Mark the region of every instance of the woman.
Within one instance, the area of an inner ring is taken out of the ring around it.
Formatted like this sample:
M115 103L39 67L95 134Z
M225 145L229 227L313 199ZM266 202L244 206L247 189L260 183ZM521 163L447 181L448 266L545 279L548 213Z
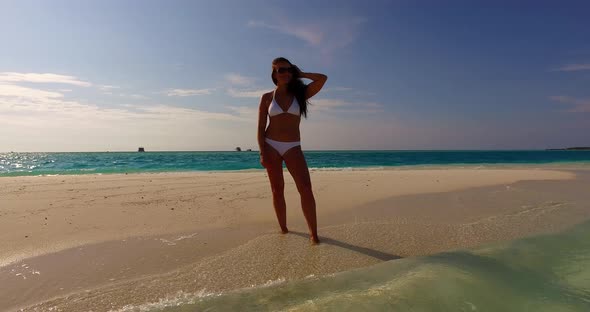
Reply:
M301 72L299 68L286 59L280 57L272 61L272 79L276 87L274 91L267 93L262 96L259 108L258 127L258 142L260 150L260 163L266 168L272 189L273 203L276 214L282 233L288 233L286 222L286 204L284 194L283 160L294 180L301 198L302 209L309 228L311 242L315 244L319 243L317 232L316 205L312 189L309 171L300 144L300 134L299 127L302 116L307 117L307 100L319 92L327 80L327 76L322 74ZM300 78L306 78L312 80L309 85L305 85ZM270 122L267 128L267 115Z

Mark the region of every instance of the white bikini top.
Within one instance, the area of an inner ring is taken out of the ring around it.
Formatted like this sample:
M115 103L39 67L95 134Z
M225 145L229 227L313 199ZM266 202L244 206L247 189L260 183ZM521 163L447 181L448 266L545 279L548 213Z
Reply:
M294 95L293 100L290 106L287 111L283 111L283 110L278 104L275 99L275 92L273 92L273 98L271 104L269 105L268 112L269 116L272 117L280 114L287 113L298 116L300 116L300 107L298 102L295 96Z

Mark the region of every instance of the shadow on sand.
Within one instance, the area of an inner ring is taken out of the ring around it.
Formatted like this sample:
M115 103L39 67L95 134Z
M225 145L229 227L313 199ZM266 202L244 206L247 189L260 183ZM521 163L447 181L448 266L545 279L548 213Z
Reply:
M394 260L403 258L400 256L394 255L368 248L353 245L337 240L327 237L320 237L321 244L326 244L335 246L353 251L384 261ZM309 239L309 235L305 233L294 231L289 231L289 234L297 235L306 239Z

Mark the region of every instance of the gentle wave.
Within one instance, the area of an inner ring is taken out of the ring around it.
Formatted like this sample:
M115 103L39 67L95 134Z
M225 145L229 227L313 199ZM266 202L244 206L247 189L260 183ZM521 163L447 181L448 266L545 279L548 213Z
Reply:
M275 285L251 288L213 296L198 296L170 302L166 305L156 307L151 305L139 306L127 311L207 311L211 310L302 311L528 311L590 311L590 223L586 223L562 234L541 236L469 250L443 253L429 256L388 261L371 267L344 272L321 278L314 277L294 282L280 282Z

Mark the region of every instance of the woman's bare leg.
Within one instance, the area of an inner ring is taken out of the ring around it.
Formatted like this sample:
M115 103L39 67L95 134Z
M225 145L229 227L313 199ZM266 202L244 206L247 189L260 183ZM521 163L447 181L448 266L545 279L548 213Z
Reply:
M273 204L275 211L282 233L285 234L289 232L286 224L286 203L284 195L284 188L283 165L282 167L283 160L279 153L270 146L265 146L269 164L266 169L271 186L273 200Z
M295 182L301 197L301 204L304 216L307 222L310 233L310 240L316 244L320 242L317 233L317 227L316 204L312 189L311 179L306 161L300 146L297 146L287 151L283 156L287 167Z

